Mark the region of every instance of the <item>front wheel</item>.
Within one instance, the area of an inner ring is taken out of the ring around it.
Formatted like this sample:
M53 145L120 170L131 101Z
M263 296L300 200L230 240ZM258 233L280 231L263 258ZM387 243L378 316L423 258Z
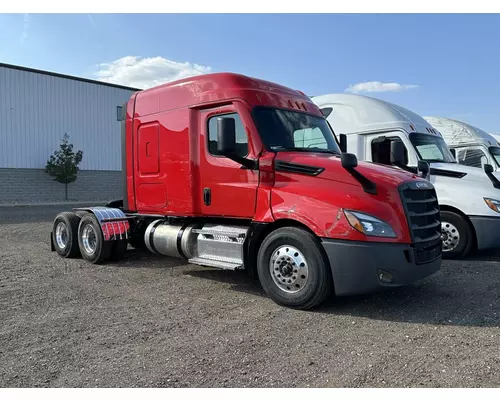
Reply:
M441 234L443 245L443 258L448 259L455 259L462 258L468 255L472 249L473 245L473 233L469 224L463 217L455 213L448 211L441 211Z
M257 262L257 270L260 282L267 295L278 304L292 308L301 309L310 309L319 305L332 293L333 283L329 265L321 250L320 245L312 234L302 229L293 227L284 227L274 231L265 238L259 250Z

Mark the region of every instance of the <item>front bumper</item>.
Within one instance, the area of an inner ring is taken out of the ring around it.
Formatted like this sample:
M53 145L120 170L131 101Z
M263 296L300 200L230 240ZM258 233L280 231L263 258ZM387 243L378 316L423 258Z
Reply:
M441 241L437 242L426 250L426 256L430 261L417 264L417 260L423 255L418 256L414 247L404 244L358 242L324 239L322 244L330 263L336 295L340 296L361 294L374 292L387 287L394 287L407 285L430 276L439 270L441 266Z
M500 230L500 217L469 216L470 220L474 227L476 235L478 250L483 250L496 248L500 248L500 241L498 237L498 233Z

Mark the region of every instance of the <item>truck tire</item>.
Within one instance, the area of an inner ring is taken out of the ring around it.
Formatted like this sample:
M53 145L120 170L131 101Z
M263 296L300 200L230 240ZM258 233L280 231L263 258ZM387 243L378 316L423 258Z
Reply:
M257 260L257 270L260 282L267 295L278 304L287 307L304 310L313 308L321 304L333 292L333 283L329 264L315 236L304 230L294 227L284 227L271 232L263 241L259 249Z
M470 252L473 246L473 241L474 235L468 222L461 215L448 211L441 211L440 215L441 217L441 226L443 245L443 259L457 259L466 257Z
M61 212L55 219L53 225L53 242L55 251L61 256L67 258L75 258L80 255L80 251L78 243L78 228L80 220L79 216L72 212Z
M98 221L94 214L88 213L81 218L78 229L78 242L81 254L84 259L94 264L99 264L108 260L111 255L113 241L105 242L102 230Z

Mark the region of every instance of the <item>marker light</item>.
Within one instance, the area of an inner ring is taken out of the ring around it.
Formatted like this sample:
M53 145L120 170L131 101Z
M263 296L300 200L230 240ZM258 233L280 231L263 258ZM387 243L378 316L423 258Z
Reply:
M498 213L500 213L500 201L498 200L488 198L484 198L484 200L488 206L489 208Z

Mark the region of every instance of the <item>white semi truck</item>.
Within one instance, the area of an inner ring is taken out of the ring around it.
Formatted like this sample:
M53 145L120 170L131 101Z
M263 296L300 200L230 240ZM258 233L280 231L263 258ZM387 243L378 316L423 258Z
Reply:
M491 133L490 135L496 140L498 145L500 146L500 134L495 134Z
M464 122L449 118L441 117L430 117L423 117L428 122L436 129L440 132L443 138L455 157L458 163L464 165L483 169L486 164L492 165L495 171L500 170L500 147L498 143L497 138L478 128Z
M320 107L338 138L343 151L355 154L359 159L376 163L387 164L418 173L420 166L427 164L428 168L422 172L433 183L436 189L441 212L443 248L443 258L463 258L472 251L485 249L500 248L500 237L496 234L500 229L500 183L492 167L487 165L484 170L457 163L438 130L417 114L400 106L367 96L351 94L327 94L319 96L311 96L312 100ZM403 160L394 155L404 153Z

